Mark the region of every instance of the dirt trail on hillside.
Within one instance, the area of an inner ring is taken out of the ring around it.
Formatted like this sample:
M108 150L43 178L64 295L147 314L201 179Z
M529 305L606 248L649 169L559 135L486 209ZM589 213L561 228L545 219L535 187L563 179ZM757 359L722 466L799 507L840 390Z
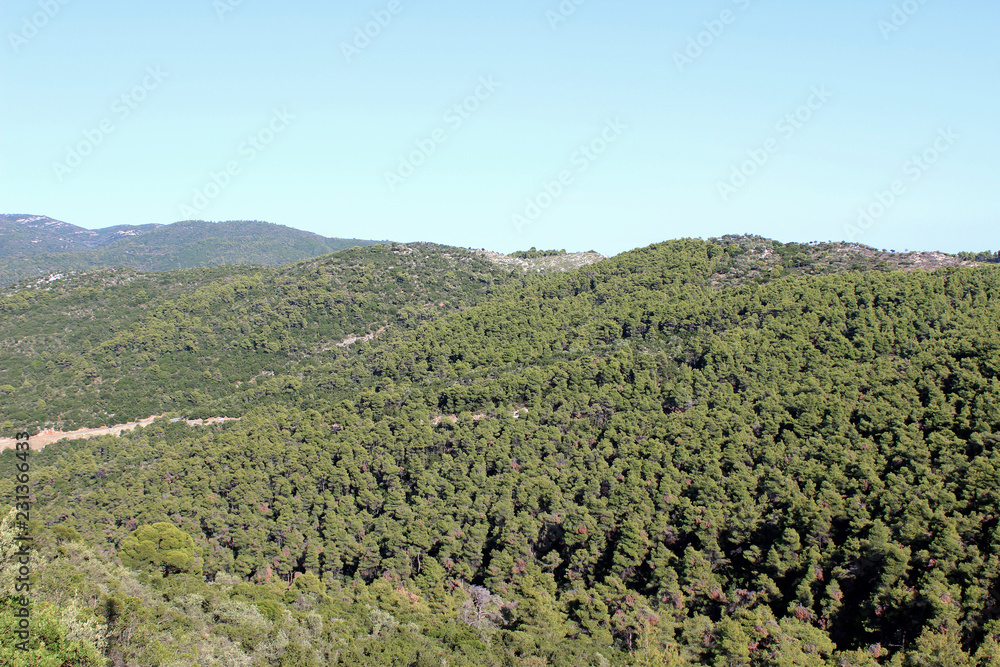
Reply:
M44 430L29 439L30 448L37 451L42 449L46 446L65 439L83 439L107 435L117 436L126 431L132 431L138 426L147 426L151 424L157 419L162 419L164 415L150 417L132 422L106 427L68 431ZM240 418L218 417L206 419L185 420L188 425L194 426L238 420ZM0 438L0 451L15 447L16 440L8 438ZM170 421L180 421L182 418L175 418Z

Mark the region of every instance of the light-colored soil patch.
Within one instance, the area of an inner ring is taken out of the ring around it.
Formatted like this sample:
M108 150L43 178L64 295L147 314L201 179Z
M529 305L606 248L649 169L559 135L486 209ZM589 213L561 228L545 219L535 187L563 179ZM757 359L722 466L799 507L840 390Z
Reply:
M962 260L957 257L938 252L920 252L916 251L904 252L883 252L869 247L847 245L840 250L848 254L852 252L870 258L885 261L893 265L895 269L904 271L921 270L927 270L932 271L940 268L954 266L976 267L980 265L976 262Z
M382 333L388 327L381 327L375 332L371 332L363 336L353 335L346 338L340 342L336 343L336 346L343 348L348 346L356 342L367 342L374 339L378 335Z
M29 445L32 450L40 450L49 445L61 440L72 439L84 439L107 435L117 436L126 431L132 431L139 426L147 426L151 424L157 419L161 419L165 415L159 415L132 422L106 427L68 431L44 430L29 439ZM185 420L188 425L195 426L238 420L240 418L218 417L206 419ZM15 447L17 441L9 438L0 438L0 451ZM174 418L172 422L179 421L183 418Z
M320 349L321 352L329 351L334 347L345 348L357 342L367 342L372 340L385 331L388 327L384 326L375 331L363 335L357 334L353 334L336 343L325 343Z
M607 257L595 252L570 253L563 255L558 255L526 259L517 258L486 250L472 250L482 257L495 264L511 268L519 268L524 272L536 272L547 273L571 270L601 261Z

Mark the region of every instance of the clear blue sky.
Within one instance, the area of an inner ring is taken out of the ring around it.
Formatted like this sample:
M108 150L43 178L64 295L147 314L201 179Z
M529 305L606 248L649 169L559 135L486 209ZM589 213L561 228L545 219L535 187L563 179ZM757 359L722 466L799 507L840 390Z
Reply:
M325 2L309 0L173 0L166 2L55 0L10 0L0 5L0 212L44 214L89 228L188 219L260 219L334 236L419 240L508 251L533 246L613 253L671 238L750 232L787 241L851 239L880 248L956 250L1000 249L1000 39L1000 3L990 1L896 0L716 0L703 2L578 0L557 0L451 3L428 0Z

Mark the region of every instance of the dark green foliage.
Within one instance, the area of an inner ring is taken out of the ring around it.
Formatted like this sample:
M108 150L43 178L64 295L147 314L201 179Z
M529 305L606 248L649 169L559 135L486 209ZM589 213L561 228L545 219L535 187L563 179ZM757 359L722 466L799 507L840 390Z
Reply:
M566 254L566 250L543 250L539 251L535 247L531 247L530 250L513 252L508 256L520 259L533 259L543 257L560 256Z
M140 525L165 522L194 537L211 584L183 574L145 582L170 602L150 600L135 615L138 629L167 618L176 635L149 635L154 651L199 630L268 664L588 665L996 665L1000 632L1000 507L1000 271L995 266L899 272L888 262L864 273L837 250L730 237L714 242L687 240L651 246L571 272L528 279L508 277L470 290L459 265L441 280L458 286L451 307L424 317L412 304L435 289L434 278L390 268L408 245L351 251L380 268L363 279L387 295L388 315L370 306L338 321L394 324L374 339L327 351L300 328L288 328L284 343L312 351L286 355L263 391L218 395L241 421L203 429L160 421L128 435L53 445L32 458L37 513L47 524L69 527L103 550L120 543ZM259 335L258 308L315 318L309 304L281 301L325 269L323 261L286 269L287 289L273 302L258 298L258 284L232 295L226 306L250 336ZM195 317L183 294L170 294L156 307L180 312L178 331ZM79 541L62 538L52 549L81 550ZM231 357L235 365L262 354L248 349ZM137 341L155 340L150 330L128 329ZM439 248L424 257L450 266ZM35 312L26 305L17 315L27 325ZM0 494L12 494L12 480L2 478ZM161 337L166 347L179 339L174 331ZM171 374L158 386L177 391Z
M975 253L967 252L960 252L957 256L961 259L967 261L979 262L996 263L1000 262L1000 251L995 252L987 250L982 252Z

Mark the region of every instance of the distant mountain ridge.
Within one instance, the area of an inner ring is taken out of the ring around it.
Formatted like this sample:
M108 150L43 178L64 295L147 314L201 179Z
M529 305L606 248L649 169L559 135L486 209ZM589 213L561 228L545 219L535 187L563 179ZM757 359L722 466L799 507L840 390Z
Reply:
M119 266L148 271L161 271L229 264L250 264L275 266L302 260L355 246L373 245L379 241L356 239L330 238L284 226L260 221L228 221L224 222L186 221L169 224L121 225L95 230L90 230L45 216L22 214L0 214L0 284L5 284L57 272Z
M8 214L0 214L0 240L4 241L0 247L0 258L30 253L56 253L77 252L105 247L119 241L124 237L134 237L164 226L157 224L135 225L121 225L95 230L90 230L42 215Z

